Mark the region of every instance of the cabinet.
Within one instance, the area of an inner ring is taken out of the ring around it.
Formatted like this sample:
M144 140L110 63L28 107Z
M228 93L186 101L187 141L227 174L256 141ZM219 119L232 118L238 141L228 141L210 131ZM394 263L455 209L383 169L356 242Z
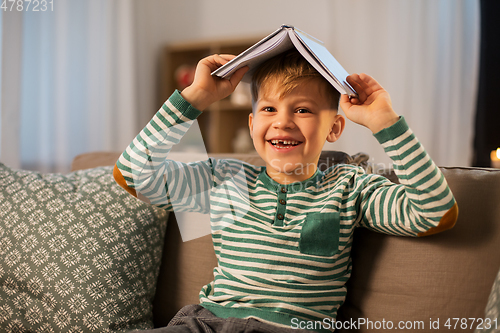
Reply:
M158 97L158 106L168 98L175 89L182 89L184 84L188 84L190 74L194 73L194 68L199 60L211 54L238 54L257 42L260 38L243 38L245 39L227 40L186 42L169 45L163 50L160 62L160 77ZM205 145L208 153L226 153L235 152L234 143L237 136L242 136L249 141L249 133L245 135L241 133L244 129L248 129L248 116L251 111L251 103L249 99L243 102L236 100L235 96L231 96L214 104L197 118ZM241 85L239 97L249 96L249 84Z

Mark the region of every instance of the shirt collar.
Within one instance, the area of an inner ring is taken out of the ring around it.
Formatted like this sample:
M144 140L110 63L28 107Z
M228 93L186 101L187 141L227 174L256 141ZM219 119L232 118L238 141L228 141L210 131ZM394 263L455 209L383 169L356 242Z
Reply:
M282 191L283 187L287 193L296 193L305 191L308 188L314 187L314 188L318 187L321 182L321 180L324 176L323 172L318 169L316 171L311 177L303 181L290 183L291 184L281 184L272 179L266 172L266 167L262 167L258 178L264 185L268 189L274 192Z

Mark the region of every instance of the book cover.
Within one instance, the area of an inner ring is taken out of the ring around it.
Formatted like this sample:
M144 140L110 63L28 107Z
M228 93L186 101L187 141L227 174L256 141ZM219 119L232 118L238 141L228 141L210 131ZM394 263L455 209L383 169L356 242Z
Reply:
M253 72L258 65L267 60L294 47L298 50L301 55L331 84L342 94L346 94L351 97L356 97L357 95L354 89L346 82L346 78L349 74L340 64L328 50L321 41L294 27L289 25L282 25L279 29L264 38L237 56L226 64L216 70L211 74L224 78L228 78L238 69L245 66L251 67L243 79L244 82L250 82Z

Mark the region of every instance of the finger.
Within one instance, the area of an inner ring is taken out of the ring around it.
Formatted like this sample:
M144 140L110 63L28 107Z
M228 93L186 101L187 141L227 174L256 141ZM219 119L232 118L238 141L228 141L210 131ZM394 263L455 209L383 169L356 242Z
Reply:
M372 87L373 83L374 79L373 79L369 76L363 73L357 75L357 77L359 80L358 82L367 95L370 95L372 92L371 85Z
M235 57L234 55L228 54L215 54L216 58L219 65L221 66L227 63Z
M364 90L368 97L366 98L368 98L378 91L381 91L385 89L380 85L378 81L377 81L372 77L366 74L362 73L360 75L359 73L359 78L361 81L359 82L361 86Z
M348 95L344 94L342 94L340 98L340 105L343 110L350 107L352 103L352 99L350 99Z
M230 54L220 54L219 56L224 59L228 61L231 60L237 56Z
M352 84L356 86L356 90L358 88L364 93L360 97L359 103L363 104L373 93L380 89L383 89L377 81L367 74L362 73L360 74L354 74L351 78L355 83Z
M346 80L357 93L358 94L358 98L357 99L360 104L364 103L366 100L368 95L365 88L363 83L358 74L350 74L346 79ZM353 98L354 101L357 98Z
M215 54L214 57L214 61L218 64L216 65L221 66L227 63L229 60L218 54Z
M230 61L226 59L217 54L213 55L209 56L201 60L200 63L205 65L209 67L211 71L212 71L220 67Z
M242 79L244 75L248 72L249 68L250 67L246 66L241 68L236 71L231 75L230 80L232 87L236 87L238 84Z
M340 100L340 104L339 102L340 107L346 114L346 116L349 111L350 113L351 107L360 104L358 99L354 97L351 97L345 94L342 94Z
M353 105L364 104L356 97L347 97L349 98L349 102Z
M364 73L360 73L359 76L360 80L368 87L373 90L383 89L383 88L379 83L379 82L369 75Z
M218 61L217 55L211 55L200 60L197 67L198 68L201 70L204 70L204 68L208 68L209 71L213 71L219 67L221 66L220 61L219 59Z

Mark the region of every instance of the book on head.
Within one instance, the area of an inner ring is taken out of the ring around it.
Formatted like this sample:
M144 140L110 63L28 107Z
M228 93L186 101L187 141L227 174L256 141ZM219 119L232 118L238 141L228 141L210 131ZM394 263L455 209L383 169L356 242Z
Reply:
M346 82L347 72L327 49L321 41L294 27L289 25L282 25L279 29L269 35L238 55L233 59L213 72L211 74L223 78L228 78L238 69L245 66L249 66L250 70L245 75L242 81L250 82L253 71L261 63L269 59L294 47L298 50L303 57L333 86L342 94L346 94L351 97L357 97L356 91Z

